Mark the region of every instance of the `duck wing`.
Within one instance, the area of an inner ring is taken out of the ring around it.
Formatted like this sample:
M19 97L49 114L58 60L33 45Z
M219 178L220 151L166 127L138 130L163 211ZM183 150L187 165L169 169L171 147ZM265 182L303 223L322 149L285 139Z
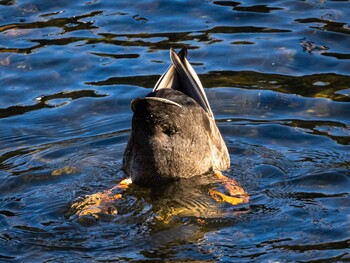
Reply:
M204 90L198 76L186 58L187 54L187 49L183 48L178 54L172 49L170 49L170 58L172 63L167 70L161 77L156 84L153 90L154 91L161 89L173 89L178 90L191 97L208 113L211 118L214 118L213 114Z

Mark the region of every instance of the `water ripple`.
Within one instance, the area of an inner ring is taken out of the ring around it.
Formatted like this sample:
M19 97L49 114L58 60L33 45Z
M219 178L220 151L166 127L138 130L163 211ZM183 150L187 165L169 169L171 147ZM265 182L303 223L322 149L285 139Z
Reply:
M350 145L349 92L350 82L349 45L349 7L347 1L271 1L267 3L234 1L182 1L144 0L135 2L125 1L25 1L1 0L0 5L0 77L2 81L0 107L0 261L41 262L142 262L146 261L163 262L336 262L349 261L349 223ZM225 176L237 180L250 196L250 203L236 206L215 202L208 193L212 187L222 189L220 183L208 175L155 190L133 186L123 193L123 198L110 202L118 214L78 217L71 205L89 196L111 189L125 176L122 167L123 153L131 127L130 100L148 94L169 64L169 47L177 49L185 45L189 50L189 60L199 74L218 124L229 149L232 164Z

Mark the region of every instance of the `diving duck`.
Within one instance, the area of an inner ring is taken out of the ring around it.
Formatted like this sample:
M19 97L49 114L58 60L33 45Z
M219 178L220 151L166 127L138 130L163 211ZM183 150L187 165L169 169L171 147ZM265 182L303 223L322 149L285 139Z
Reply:
M188 49L184 48L177 54L174 50L170 49L171 64L167 70L159 79L152 92L142 98L132 99L131 106L133 113L131 132L124 155L123 162L124 170L134 184L149 187L157 187L168 181L200 175L213 171L221 171L230 167L230 160L228 150L217 126L210 106L204 90L198 76L186 58Z
M225 170L230 167L230 162L228 150L217 126L207 98L199 78L186 58L188 51L184 48L177 54L172 48L170 52L171 64L155 85L153 91L143 98L136 98L131 103L131 108L134 113L132 121L132 128L123 159L123 167L128 177L122 180L115 186L109 189L87 196L71 205L72 212L79 217L90 215L97 219L104 214L113 215L117 214L115 201L122 198L122 192L127 190L131 183L156 189L166 187L177 187L173 180L184 178L189 178L193 176L213 173L214 177L221 182L224 188L209 188L207 193L218 203L224 202L235 205L249 202L249 196L241 186L235 180L223 175L220 171ZM166 218L176 215L178 211L171 209L171 213L166 216ZM193 200L192 195L183 195L183 198ZM174 184L165 184L172 181ZM191 187L185 184L186 188Z

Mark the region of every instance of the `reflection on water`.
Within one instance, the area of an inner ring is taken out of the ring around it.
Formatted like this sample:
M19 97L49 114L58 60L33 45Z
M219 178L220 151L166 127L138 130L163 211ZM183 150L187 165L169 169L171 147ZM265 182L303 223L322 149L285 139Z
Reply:
M33 262L60 262L79 261L90 262L162 261L184 262L335 262L349 261L349 243L350 133L349 100L350 92L350 27L348 23L350 8L347 1L226 1L117 1L23 1L1 0L0 5L0 75L1 79L0 122L0 261ZM215 202L207 191L218 183L205 176L196 178L154 191L133 186L123 193L123 198L109 201L117 213L108 213L98 219L89 217L80 218L73 215L70 206L85 196L102 192L116 185L124 176L121 167L122 156L130 130L131 117L130 100L147 94L167 67L169 59L168 48L189 47L189 58L205 87L220 129L229 148L232 164L227 176L238 181L250 195L250 203L236 206Z

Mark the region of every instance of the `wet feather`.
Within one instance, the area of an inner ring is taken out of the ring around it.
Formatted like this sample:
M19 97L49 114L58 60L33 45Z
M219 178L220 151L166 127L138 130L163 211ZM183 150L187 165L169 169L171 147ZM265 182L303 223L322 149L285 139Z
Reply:
M172 63L156 84L152 92L143 98L135 98L130 105L134 113L132 123L132 129L124 155L123 163L124 169L134 183L145 186L156 186L180 178L187 178L216 170L226 170L230 164L228 150L217 126L207 98L199 78L186 58L187 50L183 48L177 55L172 48L169 55Z

